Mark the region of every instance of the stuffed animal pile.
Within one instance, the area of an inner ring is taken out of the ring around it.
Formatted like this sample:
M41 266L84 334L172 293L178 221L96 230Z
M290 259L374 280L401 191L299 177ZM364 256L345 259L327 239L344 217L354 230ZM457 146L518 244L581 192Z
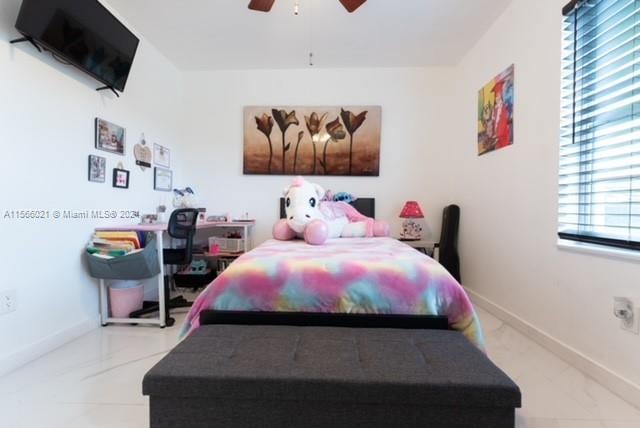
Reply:
M282 219L275 224L273 230L274 238L280 240L290 240L297 237L302 238L310 245L323 245L328 238L348 237L368 237L389 236L389 225L385 222L377 221L363 215L346 202L324 200L326 192L321 186L307 181L302 177L296 177L291 185L284 190L286 219Z

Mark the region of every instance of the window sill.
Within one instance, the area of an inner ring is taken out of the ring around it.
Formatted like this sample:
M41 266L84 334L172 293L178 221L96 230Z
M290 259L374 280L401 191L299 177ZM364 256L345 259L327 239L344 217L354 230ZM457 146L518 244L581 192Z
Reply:
M615 259L635 262L640 263L640 251L629 250L625 249L610 247L602 245L572 241L561 239L557 239L557 247L561 250L569 251Z

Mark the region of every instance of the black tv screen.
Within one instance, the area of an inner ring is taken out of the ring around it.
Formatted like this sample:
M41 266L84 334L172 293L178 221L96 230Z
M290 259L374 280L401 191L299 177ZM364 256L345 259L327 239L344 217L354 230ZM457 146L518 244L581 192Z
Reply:
M130 31L101 4L96 0L23 0L15 28L25 36L33 39L38 44L91 75L104 84L120 91L124 90L139 42L138 38Z

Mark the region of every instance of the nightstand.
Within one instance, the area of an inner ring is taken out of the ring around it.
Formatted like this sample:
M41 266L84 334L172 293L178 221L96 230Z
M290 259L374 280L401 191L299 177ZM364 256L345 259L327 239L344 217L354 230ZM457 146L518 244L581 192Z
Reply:
M400 238L396 238L401 242L408 245L421 252L431 257L433 257L434 252L434 248L439 244L433 241L423 240L404 240Z

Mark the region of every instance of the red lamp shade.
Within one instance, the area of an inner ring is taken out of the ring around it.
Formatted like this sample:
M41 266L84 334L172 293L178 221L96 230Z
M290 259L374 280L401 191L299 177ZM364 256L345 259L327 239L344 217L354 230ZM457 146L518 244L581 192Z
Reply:
M417 201L407 201L404 206L400 214L399 218L424 218L424 215Z

